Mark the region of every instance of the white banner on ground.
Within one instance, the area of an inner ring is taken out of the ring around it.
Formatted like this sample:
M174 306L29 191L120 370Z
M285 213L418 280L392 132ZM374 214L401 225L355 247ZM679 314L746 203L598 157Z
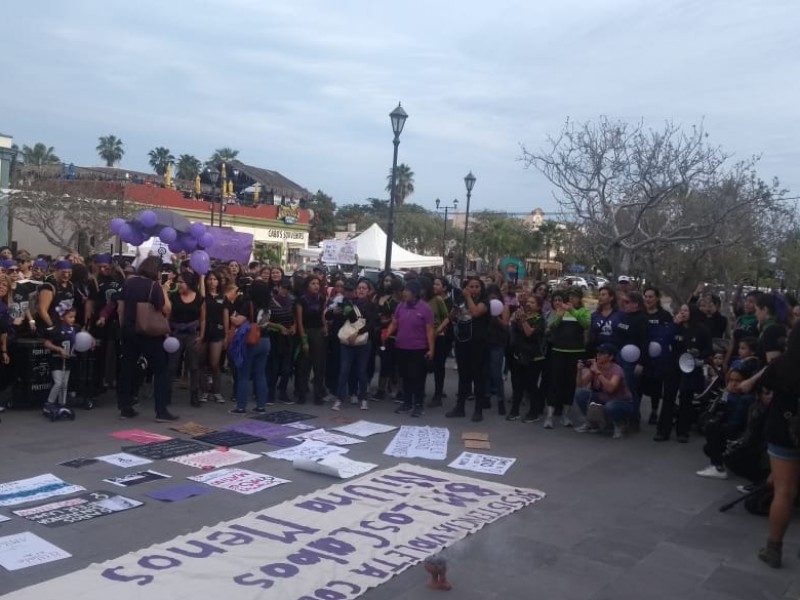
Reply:
M362 440L338 433L330 432L326 431L323 427L315 430L305 431L289 437L297 439L307 439L322 442L327 444L342 445L351 445L365 442Z
M336 431L361 437L368 437L377 434L389 432L397 429L398 426L383 424L364 420L360 420L356 422L331 428Z
M405 458L422 458L438 460L446 459L449 430L445 428L425 426L401 426L400 430L395 436L384 451L386 455Z
M6 595L6 600L61 598L67 589L70 596L84 600L130 600L144 598L247 598L269 600L336 598L342 600L355 598L429 556L493 522L545 497L542 492L433 470L406 463L288 501L178 538Z
M248 495L286 483L291 481L269 475L259 473L244 469L234 468L227 468L200 475L187 477L188 479L206 484L210 486L236 492L241 494Z
M271 458L293 461L298 459L317 460L331 455L348 453L348 449L313 440L307 440L298 445L279 450L268 452L263 452L263 454Z
M341 455L332 455L316 461L301 459L292 461L295 469L318 473L342 479L348 479L368 472L378 467L378 464L356 461Z
M23 532L18 534L0 537L0 565L9 571L13 571L71 557L69 553L30 532Z
M233 448L227 449L214 449L186 455L179 456L168 459L170 461L202 469L214 469L239 463L257 459L261 455L251 453Z
M512 465L516 462L517 458L495 456L469 452L463 452L454 460L448 466L452 468L496 475L504 475Z
M84 487L66 482L52 474L48 473L26 479L0 483L0 506L11 506L78 492L85 491Z

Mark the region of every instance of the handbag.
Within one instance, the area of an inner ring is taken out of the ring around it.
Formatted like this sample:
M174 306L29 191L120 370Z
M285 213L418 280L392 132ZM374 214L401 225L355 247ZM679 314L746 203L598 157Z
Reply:
M363 346L368 342L369 336L368 332L358 333L365 327L366 322L357 306L354 303L352 306L356 315L356 320L353 322L347 319L338 332L338 337L341 344L349 346ZM356 335L355 341L351 342L349 337Z
M259 326L255 321L254 316L254 307L252 301L250 304L250 327L247 334L246 339L246 345L251 346L257 345L260 341L261 337L261 330Z
M140 334L152 337L159 337L168 335L171 331L169 323L166 317L161 310L156 309L154 305L150 302L153 294L153 288L157 285L153 281L147 300L143 302L138 302L136 306L136 314L135 331Z

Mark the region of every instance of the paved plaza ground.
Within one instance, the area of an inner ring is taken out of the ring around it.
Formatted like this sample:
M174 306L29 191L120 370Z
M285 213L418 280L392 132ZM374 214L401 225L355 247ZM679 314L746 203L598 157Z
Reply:
M428 409L423 420L393 414L395 403L383 401L364 414L354 406L346 406L343 414L390 424L429 424L451 428L448 462L462 451L461 432L487 431L493 447L486 453L519 458L503 477L459 473L545 491L547 498L497 521L446 550L453 589L448 597L463 599L664 600L800 599L800 525L794 522L785 545L783 570L770 570L755 557L765 537L767 520L746 513L741 505L724 514L717 511L720 504L737 497L736 481L701 480L694 472L706 464L698 437L687 444L653 443L651 427L620 441L594 435L581 435L567 429L543 430L540 423L507 422L493 412L478 426L465 419L445 419L443 409ZM334 481L323 476L295 471L287 461L260 459L243 466L289 479L293 482L249 496L224 491L185 502L159 503L144 496L148 484L117 491L148 503L142 508L65 527L46 528L17 517L0 525L0 536L30 530L71 553L73 558L12 572L0 568L0 595L104 561L331 485ZM78 411L77 421L50 423L35 411L7 411L0 426L0 481L10 481L49 472L92 490L114 487L100 484L102 478L121 474L118 468L103 463L79 470L56 466L58 462L81 456L89 457L116 452L126 443L107 435L121 429L138 428L171 435L168 424L154 424L150 407L141 405L139 418L120 422L110 394L91 412ZM427 574L417 565L361 596L377 600L414 600L438 597L443 593L426 589ZM176 389L173 411L182 417L214 428L228 425L242 418L226 413L232 405L207 404L198 409L189 407L187 391ZM382 434L352 448L348 457L390 466L400 461L381 453L393 434ZM154 469L174 476L172 484L192 473L187 466L160 460ZM319 415L312 423L321 427L334 427L330 408L305 405L301 410ZM411 460L429 468L448 470L444 461ZM448 388L452 399L456 375L448 366ZM271 449L257 445L241 447L255 452ZM10 515L10 508L2 508L0 514Z

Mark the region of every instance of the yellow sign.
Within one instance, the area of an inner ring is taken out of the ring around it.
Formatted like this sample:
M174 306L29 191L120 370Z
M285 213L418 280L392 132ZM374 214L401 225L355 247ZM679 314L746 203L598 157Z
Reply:
M280 205L282 206L278 206L277 216L278 220L283 220L285 223L290 224L296 223L299 219L299 207L295 206L284 206Z

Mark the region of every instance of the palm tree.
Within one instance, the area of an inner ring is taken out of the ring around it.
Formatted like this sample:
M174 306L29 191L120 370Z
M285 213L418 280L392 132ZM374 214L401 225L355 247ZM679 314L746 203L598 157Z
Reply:
M240 151L228 147L224 147L215 150L208 162L211 165L216 166L222 163L228 163L236 159Z
M42 143L37 143L32 147L23 144L22 154L25 165L40 166L54 164L58 164L62 161L54 152L54 147L48 147Z
M187 154L183 154L178 158L177 165L177 169L176 178L187 180L194 180L200 172L202 168L202 164L199 159L192 155Z
M414 193L414 173L406 163L397 164L395 187L396 188L395 201L398 206L402 206L406 198ZM392 175L391 170L387 178L387 182L386 191L391 194L391 183Z
M149 163L157 175L163 176L165 175L169 164L174 164L176 158L171 153L169 149L165 147L156 147L148 153L149 158Z
M113 135L109 135L100 137L96 149L99 155L106 163L106 167L112 167L119 162L124 154L123 144L122 140Z

